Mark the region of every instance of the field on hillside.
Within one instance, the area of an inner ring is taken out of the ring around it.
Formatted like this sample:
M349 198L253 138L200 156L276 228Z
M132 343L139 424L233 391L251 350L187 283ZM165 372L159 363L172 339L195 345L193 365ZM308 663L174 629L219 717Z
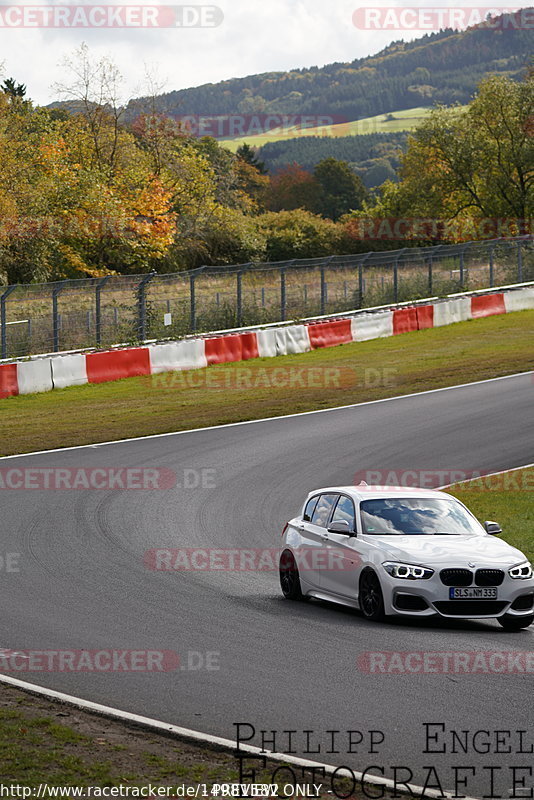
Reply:
M222 144L233 152L245 142L253 147L260 147L268 143L283 140L289 138L297 138L305 136L330 136L339 137L353 135L362 135L372 133L389 133L414 130L424 119L430 111L431 107L417 107L366 118L349 122L345 122L323 127L303 128L299 127L275 128L267 134L260 134L241 137L231 140L222 140Z

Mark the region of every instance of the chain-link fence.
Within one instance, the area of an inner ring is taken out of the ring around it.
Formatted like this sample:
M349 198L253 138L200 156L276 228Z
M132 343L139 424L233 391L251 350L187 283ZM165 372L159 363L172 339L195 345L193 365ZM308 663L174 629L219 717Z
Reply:
M168 338L177 338L189 334L310 317L380 305L534 280L534 236L515 238L341 256L217 267L203 267L187 272L163 275L110 276L98 279L68 280L53 283L0 286L0 357L4 359L36 354Z

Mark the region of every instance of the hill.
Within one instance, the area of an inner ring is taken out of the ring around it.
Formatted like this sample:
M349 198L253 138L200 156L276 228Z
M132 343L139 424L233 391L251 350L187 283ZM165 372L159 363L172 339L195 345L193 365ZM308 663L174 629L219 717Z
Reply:
M305 115L331 115L339 122L346 122L383 114L393 111L430 106L437 102L447 104L469 102L479 81L490 72L503 73L518 79L526 67L532 48L532 31L514 28L514 15L506 15L500 19L510 22L491 27L479 26L460 31L449 29L427 35L408 43L396 41L376 55L347 62L338 62L320 68L316 66L284 72L272 72L224 81L167 93L158 97L159 111L174 116L197 115L203 117L223 115L278 114ZM141 98L130 103L127 114L130 118L138 114L144 102Z

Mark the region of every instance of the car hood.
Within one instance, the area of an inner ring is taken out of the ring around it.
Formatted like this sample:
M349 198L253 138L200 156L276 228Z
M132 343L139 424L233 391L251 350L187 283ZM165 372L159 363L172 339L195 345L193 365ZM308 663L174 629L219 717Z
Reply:
M476 566L492 566L511 567L527 559L522 552L499 539L489 535L478 536L472 535L446 536L442 535L374 536L365 537L379 547L387 558L394 561L414 562L423 565L439 565L467 567L470 562Z

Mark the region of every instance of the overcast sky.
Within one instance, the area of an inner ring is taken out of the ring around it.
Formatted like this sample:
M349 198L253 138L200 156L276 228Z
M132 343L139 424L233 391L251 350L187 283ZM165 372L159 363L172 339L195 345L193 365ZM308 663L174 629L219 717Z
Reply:
M353 14L359 7L377 7L376 0L360 3L349 0L212 0L222 12L223 19L217 27L191 28L90 28L66 29L6 27L6 19L0 18L1 55L4 77L11 76L28 86L28 96L38 103L45 104L56 98L52 87L57 82L67 80L60 62L85 40L94 56L108 55L115 61L124 77L124 98L143 94L145 68L158 75L158 82L168 91L250 74L327 64L336 61L348 61L374 53L395 39L410 40L423 34L422 30L364 30L353 23ZM486 7L497 10L525 8L533 3L505 4ZM407 8L406 1L391 0L380 7ZM461 7L461 3L445 0L436 8ZM410 5L431 11L432 5L427 1ZM99 0L87 0L93 7ZM125 0L130 6L137 0Z

